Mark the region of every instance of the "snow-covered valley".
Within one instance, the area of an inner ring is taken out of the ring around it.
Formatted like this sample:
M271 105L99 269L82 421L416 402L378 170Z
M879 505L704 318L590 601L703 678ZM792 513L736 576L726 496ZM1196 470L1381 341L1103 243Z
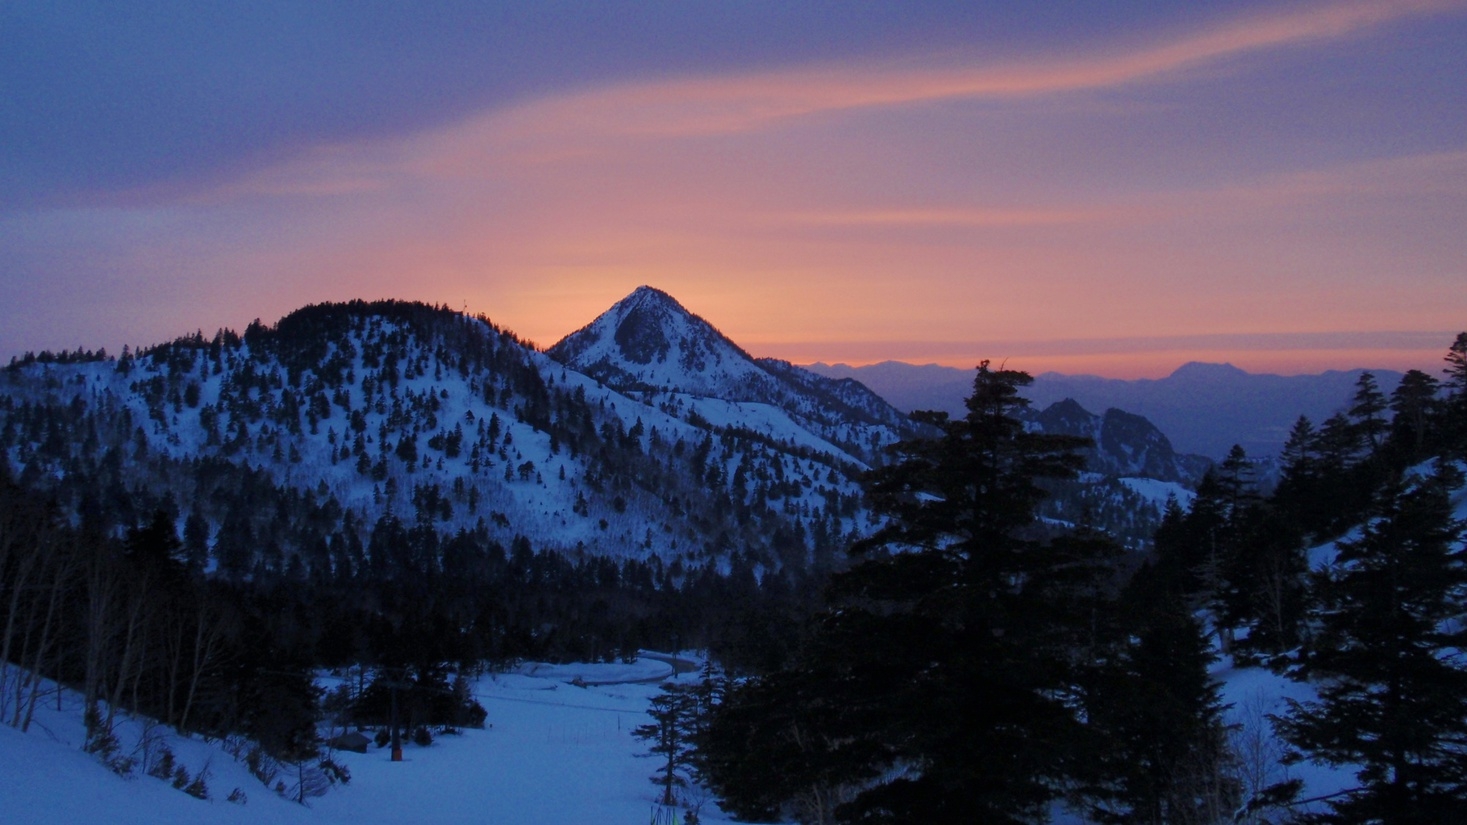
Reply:
M80 748L85 739L78 695L64 690L58 712L54 695L48 696L28 734L0 724L0 803L9 822L19 825L92 822L125 825L168 825L207 822L253 825L371 825L425 821L445 825L541 825L545 823L642 823L662 809L649 775L655 765L631 730L647 722L647 705L665 680L690 683L697 673L675 674L662 658L642 658L631 664L524 664L508 672L487 674L474 680L473 695L489 712L486 728L439 736L427 747L405 743L403 762L392 762L389 748L371 745L365 754L337 750L332 757L349 770L351 779L302 804L283 798L261 782L217 740L181 737L169 730L126 717L118 733L139 761L144 757L138 744L147 730L155 761L160 744L169 747L192 775L204 770L210 798L199 800L146 773L141 761L130 777L119 776ZM1267 716L1286 711L1286 699L1307 700L1316 696L1311 688L1256 667L1235 668L1225 656L1212 667L1225 701L1234 750L1246 763L1242 775L1251 792L1292 777L1303 779L1311 796L1331 793L1351 782L1349 772L1312 764L1280 765L1284 745L1272 734ZM685 800L698 804L702 825L732 822L705 792L693 792ZM1054 823L1076 825L1086 820L1060 806L1053 811ZM244 803L226 801L235 788L244 793ZM326 674L319 682L328 688L341 680ZM686 817L686 804L663 814Z
M692 680L697 674L674 675L663 659L641 658L635 664L525 665L510 672L485 675L474 681L473 694L489 713L487 727L438 736L428 747L405 743L403 762L391 762L390 748L369 747L365 754L336 750L333 758L349 770L352 779L300 804L280 797L227 753L223 741L181 737L156 725L148 730L154 759L165 744L192 775L205 770L209 799L199 800L148 774L141 762L129 778L118 776L81 748L85 738L78 695L65 691L57 712L55 695L48 696L28 733L0 724L0 806L6 822L18 825L85 822L154 825L212 822L260 825L315 823L322 825L427 822L446 824L645 823L656 808L657 789L647 780L653 766L631 729L647 722L646 706L664 679ZM145 730L139 719L124 719L117 730L127 752L143 757L136 745ZM702 823L728 822L710 801L701 810ZM236 787L246 796L243 804L226 800Z

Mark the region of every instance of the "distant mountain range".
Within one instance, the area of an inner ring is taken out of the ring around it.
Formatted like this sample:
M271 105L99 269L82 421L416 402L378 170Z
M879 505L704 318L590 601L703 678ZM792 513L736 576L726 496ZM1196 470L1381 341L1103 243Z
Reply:
M1026 393L1038 409L1069 398L1090 410L1120 409L1144 417L1164 431L1177 451L1220 459L1237 443L1253 457L1277 455L1299 415L1306 415L1316 424L1348 406L1363 369L1293 376L1248 373L1231 365L1191 362L1162 379L1121 380L1084 375L1041 373ZM862 367L816 363L806 369L831 378L855 378L902 410L933 409L961 413L963 400L971 389L972 371L928 364L920 366L891 361ZM1400 381L1400 372L1370 369L1383 392L1389 395Z

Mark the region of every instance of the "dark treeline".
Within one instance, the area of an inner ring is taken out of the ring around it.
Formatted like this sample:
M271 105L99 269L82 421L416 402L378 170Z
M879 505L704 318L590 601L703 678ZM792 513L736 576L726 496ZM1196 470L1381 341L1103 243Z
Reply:
M52 503L15 485L6 467L0 467L0 619L3 676L0 680L0 709L7 724L26 729L43 694L41 676L58 680L82 693L87 705L88 747L110 758L117 745L110 732L117 712L142 711L181 730L211 733L247 732L272 752L290 756L303 741L314 741L314 716L309 703L285 701L290 695L310 700L309 660L274 644L268 606L224 582L191 573L171 521L163 513L117 534L89 518L70 525Z
M1035 522L1045 489L1079 469L1078 441L1023 429L1023 373L980 368L964 419L931 416L942 437L899 445L898 460L869 477L868 492L886 527L852 548L853 566L833 576L827 602L789 667L722 686L721 703L704 711L673 695L658 708L682 734L655 740L667 762L655 778L668 797L676 784L713 790L727 810L747 819L792 817L802 822L1042 822L1057 802L1104 823L1208 823L1239 822L1404 823L1461 821L1467 813L1467 670L1460 658L1467 607L1467 526L1451 517L1467 454L1467 338L1464 332L1448 350L1445 382L1413 371L1389 399L1364 375L1347 410L1316 429L1301 420L1284 458L1283 479L1271 496L1261 493L1241 449L1206 476L1190 509L1171 505L1150 558L1136 570L1114 540L1084 529L1062 534ZM1293 704L1273 725L1293 761L1311 759L1356 771L1357 785L1322 798L1302 801L1299 781L1283 782L1225 727L1218 687L1207 674L1217 647L1317 685L1319 700ZM1330 565L1306 558L1306 548L1337 537Z
M780 666L815 585L774 574L757 581L751 565L737 565L727 574L646 559L570 558L518 538L506 549L481 530L442 536L429 524L405 524L388 515L361 532L326 532L288 564L272 564L264 552L245 575L231 575L198 552L197 521L177 535L175 512L124 496L90 504L76 526L44 495L23 489L0 464L0 652L6 665L0 684L0 710L7 724L25 728L42 693L41 675L79 690L87 699L92 736L103 750L114 713L134 710L189 732L249 734L275 757L299 758L314 741L316 701L309 674L316 668L367 664L399 672L440 674L446 666L464 671L519 659L598 661L633 655L638 648L710 647L724 660L752 670ZM248 528L226 524L218 543L227 555L231 530ZM289 507L290 491L275 489L276 506Z
M108 360L109 357L104 347L94 351L79 348L73 352L64 350L54 353L48 350L43 350L39 353L28 351L21 356L12 358L8 365L10 369L19 369L34 364L74 364Z
M1215 821L1233 801L1222 775L1224 734L1216 688L1206 679L1211 650L1195 617L1180 600L1134 605L1123 595L1125 549L1112 538L1088 529L1060 533L1036 518L1048 484L1074 477L1084 464L1085 438L1032 431L1023 424L1027 374L981 366L964 418L925 414L941 437L900 444L894 463L872 473L867 482L872 506L887 517L880 531L852 547L853 566L835 575L827 595L832 607L817 617L792 666L732 685L708 718L688 760L687 778L715 790L725 809L751 819L791 816L802 822L1026 822L1042 820L1055 801L1066 797L1100 821L1175 823Z
M1139 573L1137 592L1173 594L1214 611L1223 647L1238 656L1265 660L1296 648L1310 631L1307 610L1311 583L1306 548L1334 539L1387 507L1381 496L1406 482L1409 470L1433 459L1467 460L1467 337L1460 335L1448 352L1444 383L1419 370L1408 371L1392 396L1384 396L1370 373L1362 373L1347 407L1317 427L1304 416L1297 421L1280 459L1281 473L1275 489L1265 496L1243 449L1235 446L1227 459L1204 478L1189 509L1171 506L1155 536L1155 561Z
M524 658L591 661L631 655L639 648L707 647L736 669L761 670L781 666L859 503L842 466L821 455L787 454L743 431L694 430L686 442L623 418L537 362L524 343L489 323L423 304L355 302L304 308L271 328L255 322L243 332L199 333L93 366L91 354L33 357L12 363L0 401L0 451L4 490L0 527L0 617L6 722L26 727L43 675L79 689L96 710L87 720L102 751L115 713L135 710L193 732L248 732L277 757L309 755L316 703L308 674L315 668L362 664L432 688L450 666L463 670ZM576 475L553 480L578 492L563 518L598 524L659 512L665 521L637 524L637 544L611 557L544 534L525 536L490 496L516 484L545 488L545 452L523 456L510 431L548 439L550 456L569 455ZM796 501L819 475L822 507ZM654 531L678 553L654 552Z

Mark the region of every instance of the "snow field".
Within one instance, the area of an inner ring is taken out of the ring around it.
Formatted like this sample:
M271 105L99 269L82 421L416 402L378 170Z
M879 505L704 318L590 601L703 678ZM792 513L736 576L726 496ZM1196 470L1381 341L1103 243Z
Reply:
M140 771L124 780L84 751L80 701L68 693L58 714L53 697L28 734L0 725L0 813L7 824L96 822L157 825L208 822L272 825L279 823L316 823L320 825L431 822L437 825L564 825L647 822L658 791L648 779L655 766L631 730L650 721L645 709L672 667L659 659L643 658L632 664L525 665L514 672L482 677L473 692L489 713L486 728L437 737L429 747L404 744L404 762L392 763L389 749L370 747L367 753L336 752L335 759L349 769L353 780L302 806L283 799L262 785L215 743L167 735L167 742L190 772L208 763L210 800L199 801ZM142 725L125 719L119 727L125 749L135 742ZM710 802L700 813L703 823L730 823ZM224 800L235 786L249 796L243 807ZM579 678L586 688L568 683ZM696 673L674 678L694 680Z
M1178 483L1143 477L1121 477L1119 482L1152 504L1164 506L1168 498L1174 498L1184 509L1189 508L1196 495L1193 491Z

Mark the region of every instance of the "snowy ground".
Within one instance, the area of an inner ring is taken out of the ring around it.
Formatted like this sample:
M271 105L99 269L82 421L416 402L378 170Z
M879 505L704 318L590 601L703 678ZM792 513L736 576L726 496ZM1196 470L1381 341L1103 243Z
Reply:
M165 737L191 774L206 766L211 800L199 801L140 771L127 780L114 775L80 747L84 737L77 698L66 693L59 713L53 696L28 734L0 724L0 810L6 823L196 823L361 825L418 822L506 825L649 822L657 789L647 780L655 766L630 730L648 722L647 704L665 678L696 679L696 673L673 677L669 659L648 656L631 663L554 665L530 662L511 672L483 677L474 692L489 714L487 728L439 738L428 748L405 744L405 761L393 764L387 750L371 747L366 755L340 751L336 758L350 769L353 780L302 806L271 793L216 743ZM1312 699L1311 689L1257 668L1233 668L1225 658L1213 671L1222 684L1240 752L1254 760L1258 787L1294 776L1305 779L1311 793L1331 792L1348 782L1349 774L1305 763L1284 770L1276 762L1282 751L1269 732L1265 714L1283 712L1285 698ZM128 751L135 754L141 726L129 720L119 727ZM703 823L730 823L710 800L701 811ZM235 787L249 797L243 806L224 801ZM1079 821L1057 809L1056 823Z
M696 673L673 677L669 659L648 656L633 663L554 665L529 662L513 672L486 676L477 682L474 692L489 713L487 728L438 738L429 748L405 744L405 761L393 764L387 750L371 747L366 755L340 751L336 757L351 770L352 781L303 806L282 799L259 783L216 742L182 739L155 728L192 775L206 767L211 800L199 801L140 771L127 780L117 776L80 748L84 738L77 696L65 693L59 713L53 695L28 734L0 724L0 813L6 823L108 822L129 825L211 822L268 825L291 823L330 825L419 822L506 825L557 823L642 823L651 820L657 789L647 780L655 766L630 730L648 722L646 706L664 678L696 679ZM1284 769L1277 764L1282 748L1270 733L1265 715L1283 712L1286 698L1312 699L1312 689L1257 668L1233 668L1225 657L1216 667L1239 751L1257 772L1249 782L1259 788L1293 776L1304 779L1310 794L1331 792L1350 783L1350 773L1305 763ZM127 752L135 754L142 727L131 719L118 726ZM703 823L730 823L710 800L701 811ZM224 800L237 787L249 797L243 807ZM1057 809L1056 823L1079 821Z
M1169 498L1174 498L1184 509L1190 507L1197 494L1179 483L1140 477L1124 477L1119 479L1120 483L1142 497L1149 503L1159 506L1164 506Z
M80 703L74 694L64 694L59 712L54 694L39 711L29 734L0 723L0 821L13 824L90 822L147 825L198 823L361 825L410 823L512 825L649 822L657 789L647 780L656 766L630 730L649 721L645 711L660 682L672 674L671 657L648 655L631 664L525 665L513 673L484 677L474 691L488 712L488 728L440 738L427 748L406 745L404 763L391 763L388 752L372 747L367 754L338 753L354 779L303 806L278 798L214 743L167 736L167 742L192 775L206 767L211 800L199 801L150 776L121 779L80 748L84 740ZM1304 763L1285 768L1276 763L1283 749L1270 732L1266 715L1283 713L1287 699L1313 699L1313 689L1258 668L1234 668L1226 657L1214 667L1239 750L1256 775L1246 778L1253 790L1294 776L1305 781L1305 798L1355 784L1351 771ZM143 729L131 720L120 727L126 749L133 749ZM1333 560L1333 541L1310 552L1315 567ZM730 822L710 801L701 812L705 824ZM1467 490L1454 496L1457 518L1467 518ZM244 807L224 800L237 787L249 797ZM1056 823L1077 821L1057 810Z
M665 661L645 657L632 665L523 666L518 672L485 677L476 684L476 695L489 713L487 728L439 738L427 748L406 744L404 762L391 763L388 751L373 747L365 754L337 753L353 776L350 785L337 786L305 807L277 798L215 744L170 737L170 746L191 773L208 763L210 800L199 801L150 776L121 779L79 748L84 738L77 699L67 695L58 714L53 697L28 734L0 725L0 816L8 823L323 823L409 823L509 825L648 822L658 790L647 780L656 766L630 730L649 721L645 708L672 667ZM703 823L729 823L710 801L701 812ZM249 797L244 807L224 800L235 786ZM122 738L131 747L140 729L129 721ZM569 684L578 677L587 687Z
M1213 666L1212 676L1220 682L1225 709L1222 717L1230 727L1230 736L1246 796L1290 779L1299 779L1305 784L1300 799L1311 799L1357 785L1351 768L1338 768L1306 761L1286 766L1280 763L1287 747L1273 732L1269 717L1286 715L1289 701L1312 701L1318 697L1312 685L1293 681L1261 667L1234 668L1230 657L1224 656ZM1313 804L1304 810L1324 810L1323 805Z

